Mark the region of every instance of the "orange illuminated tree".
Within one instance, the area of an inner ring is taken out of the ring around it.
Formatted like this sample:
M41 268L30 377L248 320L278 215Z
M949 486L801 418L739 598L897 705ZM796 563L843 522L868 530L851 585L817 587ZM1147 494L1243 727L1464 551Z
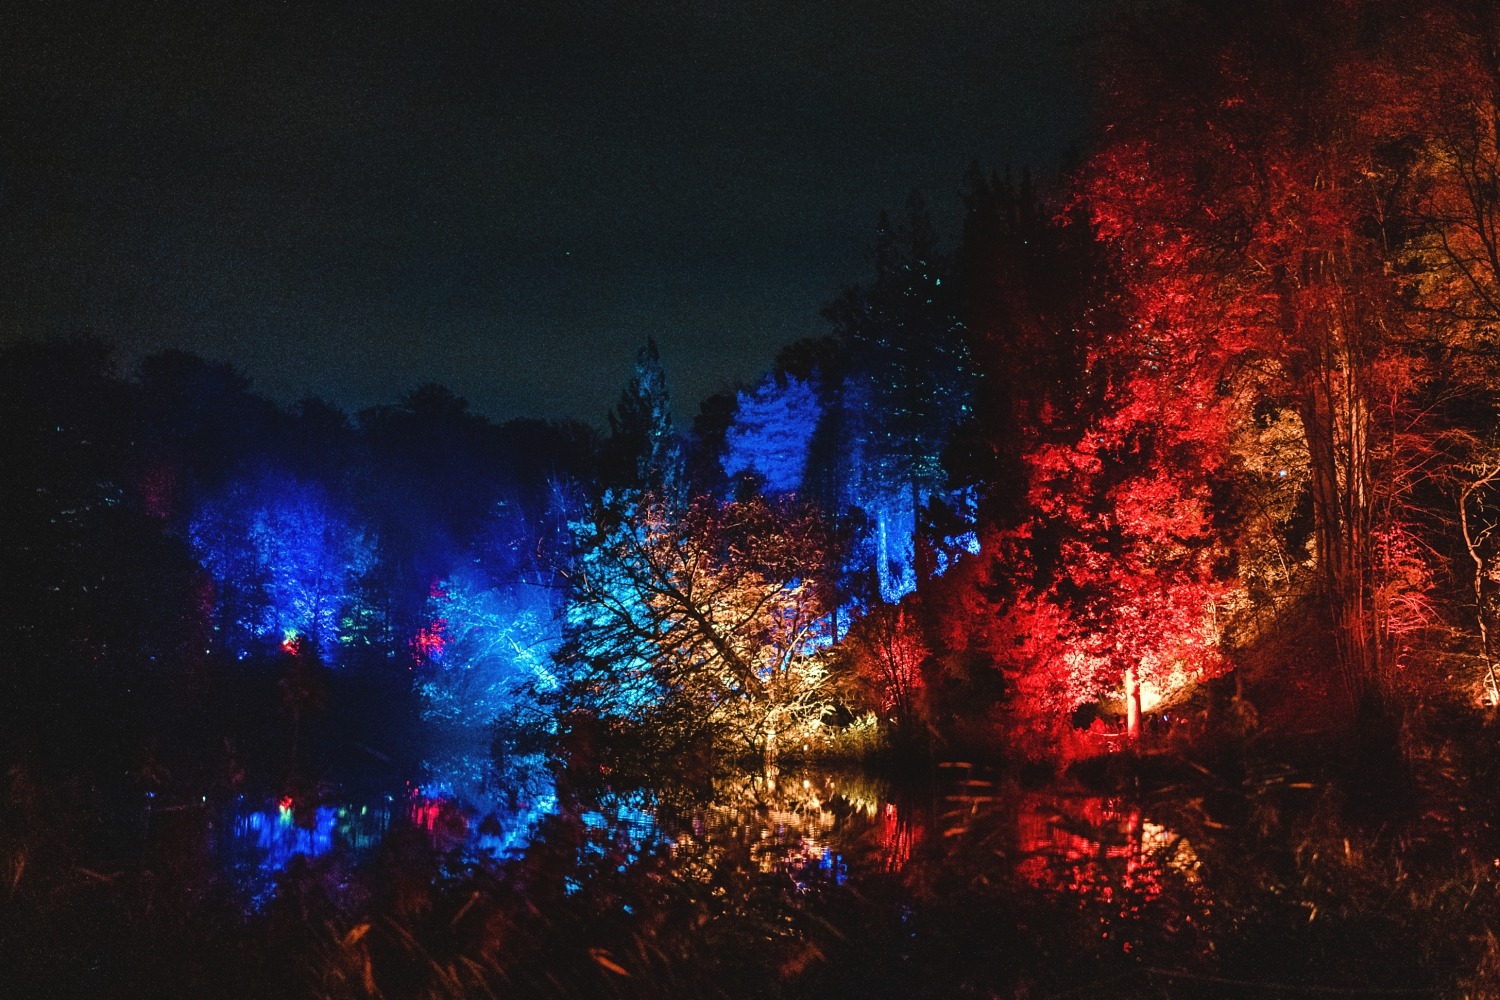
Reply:
M774 759L782 746L812 740L833 698L831 682L822 652L831 641L826 582L821 574L830 542L813 510L792 501L771 501L759 495L722 504L707 496L681 507L649 494L604 498L589 520L574 524L580 549L570 572L571 596L564 618L564 641L554 660L561 687L555 698L566 709L593 715L642 741L677 747L702 742Z

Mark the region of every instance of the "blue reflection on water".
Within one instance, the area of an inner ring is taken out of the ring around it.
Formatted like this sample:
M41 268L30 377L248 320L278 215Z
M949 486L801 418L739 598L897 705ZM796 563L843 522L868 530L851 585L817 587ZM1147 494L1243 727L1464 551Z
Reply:
M541 757L511 760L499 771L489 762L467 754L427 763L421 781L407 784L401 794L379 794L365 798L309 803L286 798L270 801L241 798L232 803L224 828L229 836L221 842L227 869L251 909L259 909L274 896L278 876L297 858L316 859L329 856L357 863L370 855L393 829L422 830L437 850L457 852L462 860L493 859L525 851L539 821L558 810L553 778Z
M272 809L256 810L235 816L234 835L236 840L248 844L253 841L254 847L261 853L263 866L275 869L283 868L290 857L300 854L315 857L325 854L334 847L334 830L339 814L347 811L330 806L317 806L312 824L305 827L297 824L290 804L281 804Z
M229 872L251 909L259 909L274 896L277 876L297 857L313 859L338 852L357 859L377 846L390 826L392 811L388 802L331 804L299 809L294 801L286 798L271 803L255 802L242 798L232 805L227 846Z
M431 812L430 804L443 803L450 807L446 815L449 836L455 836L460 826L464 832L461 843L447 845L461 848L467 856L484 855L493 858L525 850L540 820L558 811L555 780L544 756L538 755L518 757L499 762L482 753L455 753L426 761L423 780L413 789L416 798L429 806L414 809L413 819L430 830L442 815Z

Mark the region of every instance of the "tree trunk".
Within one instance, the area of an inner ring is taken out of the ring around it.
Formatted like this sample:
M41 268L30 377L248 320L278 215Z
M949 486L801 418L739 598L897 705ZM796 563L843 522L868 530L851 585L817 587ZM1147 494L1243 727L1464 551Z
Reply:
M1358 385L1330 385L1331 380L1347 380L1347 372L1324 369L1303 406L1312 467L1312 483L1321 584L1333 622L1338 665L1347 692L1356 703L1373 692L1379 696L1383 628L1373 604L1373 507L1370 487L1368 410Z
M1127 717L1127 737L1131 744L1137 744L1141 738L1142 708L1138 666L1133 663L1126 669L1124 682Z
M1481 649L1487 673L1488 689L1492 706L1500 704L1500 682L1496 676L1494 655L1487 617L1487 598L1485 584L1486 575L1484 561L1480 547L1484 537L1491 530L1487 527L1477 535L1471 529L1468 516L1468 503L1472 494L1489 485L1500 475L1500 466L1483 470L1479 476L1462 490L1459 500L1460 525L1466 549L1474 565L1473 587L1475 598L1476 620L1481 641Z
M1371 695L1382 697L1380 678L1384 629L1373 603L1374 528L1375 507L1372 477L1372 425L1364 355L1357 331L1349 328L1358 319L1340 315L1338 305L1326 297L1340 293L1327 287L1331 265L1324 254L1310 252L1303 277L1324 287L1294 291L1284 281L1281 288L1283 337L1292 351L1294 376L1298 390L1298 408L1308 449L1319 584L1333 627L1338 670L1347 695L1355 706Z

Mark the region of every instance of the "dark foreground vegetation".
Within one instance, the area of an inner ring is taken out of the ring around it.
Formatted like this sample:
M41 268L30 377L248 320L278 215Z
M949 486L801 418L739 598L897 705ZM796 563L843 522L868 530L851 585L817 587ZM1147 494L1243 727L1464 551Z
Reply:
M0 973L20 995L1300 995L1494 994L1500 974L1493 627L1499 569L1500 23L1488 4L1274 3L1237 16L1191 1L1137 10L1110 34L1098 142L1054 185L970 171L961 237L945 251L919 198L877 230L872 277L827 307L828 335L787 347L761 382L707 399L686 429L673 424L662 358L648 342L603 434L583 424L486 420L438 385L351 416L317 400L273 406L229 366L170 351L122 372L104 341L86 336L17 345L0 354L0 656Z

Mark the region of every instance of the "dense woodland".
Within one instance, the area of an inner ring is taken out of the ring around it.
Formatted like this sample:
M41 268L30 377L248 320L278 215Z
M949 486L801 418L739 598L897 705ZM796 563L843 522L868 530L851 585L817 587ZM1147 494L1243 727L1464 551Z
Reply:
M974 168L962 180L963 230L941 240L920 197L878 221L867 280L831 297L825 336L786 347L762 379L673 416L669 362L648 342L604 430L577 423L487 420L439 385L352 415L313 398L287 409L266 401L231 366L169 351L122 370L104 339L82 334L15 344L0 357L3 486L5 755L156 781L237 779L246 761L296 759L318 731L390 758L418 731L481 733L502 752L551 746L579 763L660 756L703 762L826 754L990 752L1056 764L1142 746L1242 739L1266 726L1346 740L1366 762L1397 769L1433 713L1484 718L1500 699L1493 635L1500 570L1500 22L1487 4L1283 3L1235 15L1190 2L1135 12L1112 29L1095 144L1055 181Z

